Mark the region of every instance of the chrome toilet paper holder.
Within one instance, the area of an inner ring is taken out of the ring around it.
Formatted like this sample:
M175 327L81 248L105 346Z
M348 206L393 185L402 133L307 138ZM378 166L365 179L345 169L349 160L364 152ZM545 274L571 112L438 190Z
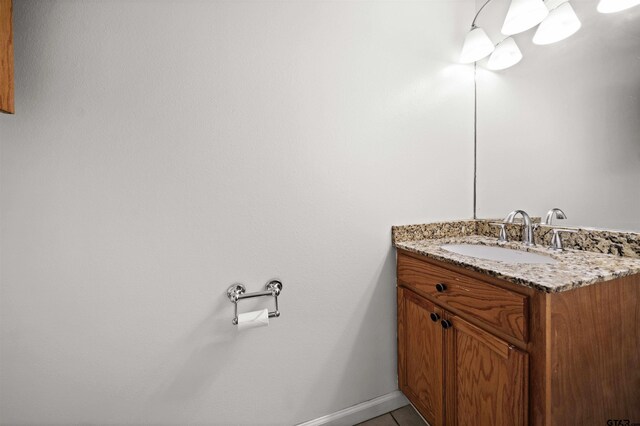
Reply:
M273 296L275 300L275 311L268 311L268 318L280 317L280 313L278 309L278 295L281 293L283 285L280 281L274 279L268 282L265 286L265 290L263 291L251 293L246 293L246 287L242 284L235 284L229 287L227 291L227 296L231 302L235 304L234 316L232 323L237 326L238 323L238 302L239 300L265 296Z

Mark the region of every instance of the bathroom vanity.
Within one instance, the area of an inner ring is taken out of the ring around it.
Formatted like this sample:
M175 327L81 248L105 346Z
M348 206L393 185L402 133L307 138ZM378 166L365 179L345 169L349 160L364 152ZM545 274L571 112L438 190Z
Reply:
M498 245L494 231L484 221L460 221L446 223L393 228L393 241L397 249L398 371L400 389L431 425L607 425L609 420L629 420L629 424L640 423L640 253L634 255L640 244L637 234L611 236L605 232L595 236L572 235L567 247L575 247L586 237L586 249L555 252L544 247L550 229L538 229L541 245L527 249L518 242L519 225L509 226L510 242L500 246L533 252L552 259L552 263L510 263L476 258L449 252L441 247L447 244ZM604 250L629 254L625 256L597 253Z

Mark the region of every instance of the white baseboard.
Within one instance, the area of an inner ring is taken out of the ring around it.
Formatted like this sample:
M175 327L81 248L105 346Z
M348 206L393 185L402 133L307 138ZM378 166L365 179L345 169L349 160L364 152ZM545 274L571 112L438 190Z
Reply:
M387 394L321 417L298 425L296 426L351 426L374 417L376 417L406 405L410 402L405 397L400 391L395 391Z

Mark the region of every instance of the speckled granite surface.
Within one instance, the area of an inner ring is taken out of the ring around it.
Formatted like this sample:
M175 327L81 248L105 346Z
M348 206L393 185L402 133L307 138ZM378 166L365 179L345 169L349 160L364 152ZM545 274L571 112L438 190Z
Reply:
M611 231L585 228L567 228L578 231L575 233L566 233L561 236L565 247L566 248L630 257L640 258L640 233ZM534 232L537 244L547 247L550 245L552 233L551 228L565 228L559 225L554 227L542 226L538 227ZM476 223L476 235L483 235L497 238L499 234L499 227L489 225L493 221L478 220ZM520 241L522 230L522 225L507 225L507 229L509 234L509 240Z
M549 229L537 228L542 231L536 247L528 248L519 242L520 225L509 225L508 232L512 241L498 244L497 239L498 228L489 226L487 221L475 221L471 220L434 223L422 225L396 226L392 228L393 246L402 249L515 283L547 292L558 292L634 274L640 273L640 249L637 253L631 247L638 242L640 234L585 230L577 234L571 234L575 239L565 238L566 247L573 247L585 244L586 250L568 249L560 253L546 248ZM552 264L513 264L476 258L453 253L441 248L442 244L460 244L463 243L506 247L550 256L557 261ZM623 246L612 255L596 251L601 250L611 253L611 247Z
M441 238L460 236L477 235L477 221L473 220L459 221L437 222L433 223L416 225L396 226L392 226L392 239L393 243L404 241Z

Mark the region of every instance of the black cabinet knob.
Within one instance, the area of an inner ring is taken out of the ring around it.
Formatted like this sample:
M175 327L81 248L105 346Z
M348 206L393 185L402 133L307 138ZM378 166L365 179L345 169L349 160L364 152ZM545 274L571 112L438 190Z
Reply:
M443 292L445 291L447 287L446 286L444 283L439 283L435 285L437 292Z
M445 319L441 321L441 325L443 329L447 329L451 327L452 325L450 321Z
M440 318L440 315L436 313L432 313L431 312L430 317L433 322L437 322Z

